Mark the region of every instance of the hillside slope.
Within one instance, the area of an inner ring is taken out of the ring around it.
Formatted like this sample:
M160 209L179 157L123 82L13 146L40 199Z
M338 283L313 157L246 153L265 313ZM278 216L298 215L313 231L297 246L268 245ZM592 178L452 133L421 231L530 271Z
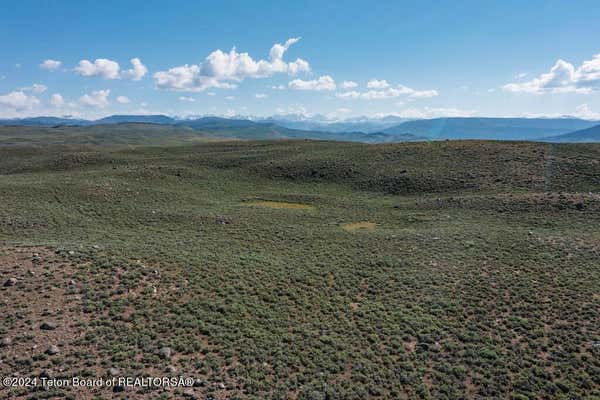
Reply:
M196 143L183 146L113 147L102 145L0 146L0 272L5 283L0 293L1 376L101 377L107 375L193 377L194 387L137 387L117 388L64 386L44 389L0 387L1 398L162 399L200 398L253 400L394 399L597 399L600 368L598 353L600 218L600 144L573 145L524 142L454 141L372 145L356 143L275 140Z
M222 140L226 139L247 140L288 139L302 139L348 141L376 143L426 140L409 134L403 135L390 135L379 133L346 132L340 133L295 130L265 123L258 123L246 120L232 120L217 118L204 118L202 119L182 122L174 125L147 123L114 123L79 126L58 125L54 126L0 126L0 144L5 146L61 144L148 145L184 144L194 140Z

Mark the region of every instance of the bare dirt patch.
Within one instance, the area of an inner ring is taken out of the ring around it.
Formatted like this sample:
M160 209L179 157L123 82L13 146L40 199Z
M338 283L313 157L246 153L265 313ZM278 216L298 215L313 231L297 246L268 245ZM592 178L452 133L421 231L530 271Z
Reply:
M342 229L348 232L366 231L368 232L373 231L377 228L377 224L372 222L363 221L363 222L344 223L341 226Z

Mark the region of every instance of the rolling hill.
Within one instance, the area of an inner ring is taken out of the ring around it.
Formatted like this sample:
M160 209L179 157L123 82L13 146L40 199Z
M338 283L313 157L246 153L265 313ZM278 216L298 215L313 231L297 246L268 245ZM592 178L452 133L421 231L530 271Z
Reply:
M206 142L182 146L120 147L86 145L52 146L38 133L39 148L0 146L0 273L5 284L0 291L0 375L7 377L147 376L192 377L194 387L77 387L71 384L48 389L0 387L0 399L236 399L240 400L529 399L598 399L600 309L598 254L600 250L600 144L553 144L536 142L442 141L374 145L300 140ZM179 134L199 134L189 127L117 124L55 129L62 132L85 132L110 141L139 129L139 133L172 129ZM51 132L53 128L32 128L31 132Z
M281 127L274 124L266 124L243 120L238 121L216 118L205 118L175 125L144 123L117 123L76 126L65 125L45 126L26 125L22 126L0 126L0 146L45 146L50 144L73 145L101 145L110 146L133 145L170 145L185 144L195 141L218 140L310 139L315 140L342 141L373 143L427 140L411 135L389 135L378 133L338 133L296 130Z
M368 143L383 143L409 141L454 139L529 140L550 141L552 137L592 128L597 122L570 118L441 118L406 121L398 124L402 119L391 117L376 119L363 118L334 122L304 119L280 119L272 118L253 120L240 118L204 117L193 119L178 119L163 115L113 115L96 120L87 120L51 117L39 117L19 119L0 120L0 125L9 126L29 126L50 127L71 126L80 127L125 124L153 124L168 127L186 127L198 131L200 135L210 135L224 138L249 140L256 139L304 139L346 141L356 141ZM562 137L557 141L588 141L576 135ZM159 128L153 127L154 132ZM174 131L170 128L165 131Z

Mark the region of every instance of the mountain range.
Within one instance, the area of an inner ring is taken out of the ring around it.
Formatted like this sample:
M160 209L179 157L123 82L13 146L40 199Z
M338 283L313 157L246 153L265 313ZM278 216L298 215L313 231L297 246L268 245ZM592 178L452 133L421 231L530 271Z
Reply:
M238 139L283 139L287 138L381 143L406 141L486 139L497 140L526 140L556 142L600 142L600 122L573 118L492 118L462 117L409 120L393 116L381 118L357 118L338 121L333 121L321 116L310 118L294 115L258 119L238 118L227 118L212 116L184 119L171 117L164 115L113 115L100 119L92 120L52 117L37 117L0 120L0 125L56 127L65 126L89 126L123 124L150 124L189 128L219 137Z

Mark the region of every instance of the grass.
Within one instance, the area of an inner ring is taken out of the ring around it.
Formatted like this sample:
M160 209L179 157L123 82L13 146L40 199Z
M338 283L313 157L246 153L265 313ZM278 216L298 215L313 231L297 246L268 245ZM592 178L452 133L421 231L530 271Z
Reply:
M277 209L303 209L305 210L314 208L311 205L296 203L277 201L253 201L246 204L253 206L270 208Z
M59 356L44 356L31 348L40 338L22 339L25 350L17 357L3 357L0 372L27 375L64 365L62 375L103 374L108 367L117 367L127 375L161 375L170 363L182 374L200 378L207 383L194 391L217 398L259 399L544 398L592 398L600 396L600 314L598 253L600 240L600 146L478 141L371 145L301 141L273 142L213 142L186 146L118 148L96 147L0 148L0 238L8 255L24 246L46 246L61 258L45 265L48 277L57 276L65 282L47 295L68 297L72 302L65 320L71 330L80 329L82 336L65 335ZM38 323L34 306L46 281L33 281L23 269L3 264L3 276L16 275L23 284L1 291L2 300L21 292L20 308L1 302L0 335L14 337ZM378 225L367 234L350 234L340 227L355 220ZM166 361L155 353L164 346L172 347L176 356ZM136 394L150 398L179 395L150 391ZM58 395L78 395L68 388ZM114 394L100 391L96 395L105 398ZM66 276L52 274L58 267ZM78 284L69 290L70 278Z

